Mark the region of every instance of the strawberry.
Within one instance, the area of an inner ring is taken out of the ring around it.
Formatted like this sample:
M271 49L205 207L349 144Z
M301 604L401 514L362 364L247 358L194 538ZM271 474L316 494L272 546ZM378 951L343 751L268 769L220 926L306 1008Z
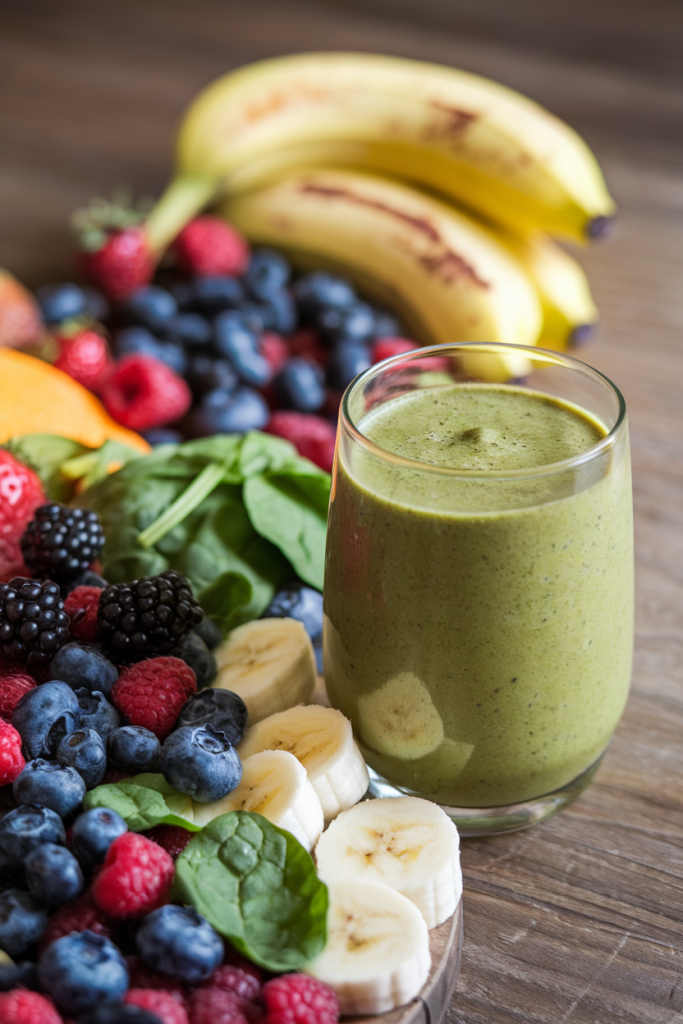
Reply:
M70 336L59 335L56 339L59 349L59 353L53 364L89 390L96 392L102 387L110 371L110 362L107 344L103 337L91 329L83 329Z
M28 291L8 272L0 269L0 347L23 347L40 341L43 330L42 320L38 305Z
M75 212L71 221L77 244L77 255L82 273L91 282L98 287L111 299L117 301L125 299L135 291L150 282L154 273L155 260L148 244L143 222L144 213L115 197L111 203L97 198L88 207Z
M30 576L25 566L20 546L21 537L36 508L47 501L40 481L34 472L18 460L8 450L0 448L0 581L7 581L17 575Z

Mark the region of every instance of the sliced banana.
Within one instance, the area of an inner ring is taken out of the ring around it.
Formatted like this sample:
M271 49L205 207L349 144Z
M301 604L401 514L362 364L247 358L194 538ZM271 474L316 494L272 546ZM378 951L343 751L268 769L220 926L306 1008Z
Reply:
M443 722L424 683L413 672L407 671L394 676L376 690L358 699L358 715L360 736L366 744L377 752L405 760L415 760L428 754L440 745L444 737Z
M314 651L306 629L300 621L288 618L269 618L249 622L233 630L225 641L215 652L219 672L213 686L234 691L242 698L247 706L250 724L255 724L270 715L310 700L316 684L316 668Z
M408 1002L418 994L427 979L431 962L428 931L424 921L414 905L398 892L376 881L355 880L353 886L343 882L328 883L329 905L327 920L327 941L322 953L304 968L307 973L330 986L336 993L341 1014L369 1014L384 1013Z
M452 915L462 894L462 877L459 854L459 837L455 825L438 805L416 797L379 798L360 803L339 815L318 841L315 852L319 876L326 882L347 879L355 884L361 878L388 885L409 899L419 910L428 928L436 927Z
M236 810L246 810L260 814L276 825L290 832L310 852L321 834L324 826L324 818L320 802L307 776L305 769L291 753L283 750L274 751L266 750L244 759L242 766L242 779L237 788L220 800L206 804L194 803L194 824L202 827L217 816Z
M306 770L309 779L320 800L326 822L332 820L342 811L356 804L364 796L369 784L368 771L362 756L354 740L350 721L338 710L317 705L295 707L270 716L250 728L237 748L240 755L244 759L262 750L285 750L293 754Z

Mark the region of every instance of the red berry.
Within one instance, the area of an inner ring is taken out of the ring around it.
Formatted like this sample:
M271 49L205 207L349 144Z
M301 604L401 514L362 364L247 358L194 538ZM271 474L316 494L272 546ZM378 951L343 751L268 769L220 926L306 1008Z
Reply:
M287 360L289 356L289 348L286 342L280 335L273 332L266 332L261 336L260 343L260 351L270 366L274 375L278 372Z
M172 993L179 1001L183 1001L183 989L180 984L176 983L168 976L155 971L150 967L138 955L131 955L126 958L129 972L130 987L134 989L157 990L162 990Z
M50 917L46 930L43 935L40 946L41 950L45 948L51 943L73 932L80 932L88 930L110 938L114 929L112 923L95 904L92 895L89 891L84 893L76 899L58 908Z
M154 271L154 260L150 251L143 226L132 226L108 233L103 245L94 252L83 251L79 253L81 269L86 278L101 289L112 300L122 300L151 281Z
M100 598L102 593L100 588L88 586L78 586L68 594L64 602L64 608L70 619L70 632L75 639L87 642L95 641L97 636L97 618Z
M132 430L145 430L165 425L183 416L191 405L192 397L189 387L181 377L159 360L149 356L131 355L120 360L102 390L102 399L110 415L122 425Z
M372 364L377 363L385 359L417 349L419 347L416 342L402 338L387 337L385 338L379 338L372 344L371 353Z
M162 741L168 735L188 697L196 691L196 679L194 671L180 658L170 656L150 659L134 664L122 670L111 692L111 699L116 708L130 720L130 724L144 727L152 731Z
M104 338L93 330L85 329L70 337L58 336L56 340L59 347L59 352L54 365L90 390L96 392L102 387L110 371L110 362L108 348Z
M195 218L184 227L174 241L172 248L175 252L178 268L185 273L202 276L221 275L242 275L246 269L249 261L249 248L245 239L232 227L222 219L209 215L203 215Z
M230 992L217 988L201 988L194 991L188 999L188 1013L190 1024L249 1024L243 1005L239 999Z
M266 983L261 993L266 1005L266 1024L337 1024L339 1017L339 1008L336 995L330 987L305 974L285 974Z
M0 718L10 722L14 710L21 697L36 685L35 680L24 671L6 669L0 673Z
M0 994L0 1021L4 1024L62 1024L62 1018L50 1000L44 996L32 991L21 989L16 989Z
M0 347L11 347L18 348L40 342L43 327L39 307L32 295L8 271L0 270Z
M253 1001L257 999L261 990L262 976L259 968L245 960L243 965L227 963L219 966L209 978L201 986L205 988L216 988L230 992L240 1000Z
M266 432L290 441L295 445L300 455L309 459L328 473L331 469L334 455L336 428L328 421L313 414L282 410L274 412L265 428Z
M290 355L311 359L324 366L327 362L329 358L329 350L324 347L317 332L311 328L302 328L292 333L289 339Z
M21 738L17 730L8 722L0 719L0 787L14 782L25 766L25 761L21 752Z
M94 881L92 890L94 901L103 912L115 918L138 918L143 916L167 902L174 875L174 863L169 854L153 841L133 832L127 832L116 838L109 848L103 866Z
M156 989L130 988L123 998L125 1004L137 1006L150 1012L158 1017L162 1024L188 1024L188 1016L181 997L177 993Z
M0 581L8 581L16 575L30 576L25 566L20 546L21 537L31 519L36 508L47 501L41 482L34 472L18 460L7 449L0 449Z
M163 848L172 856L174 860L182 853L192 837L192 833L186 829L179 826L171 825L159 825L145 831L144 834Z

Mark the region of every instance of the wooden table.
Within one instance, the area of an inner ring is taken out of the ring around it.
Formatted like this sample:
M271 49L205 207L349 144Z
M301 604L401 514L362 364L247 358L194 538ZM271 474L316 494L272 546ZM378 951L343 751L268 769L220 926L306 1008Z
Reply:
M683 399L683 38L679 0L580 0L565 6L534 0L424 0L302 4L287 0L121 0L108 4L82 0L5 0L0 8L0 262L31 283L59 279L68 271L66 221L71 208L125 180L139 192L158 193L167 176L175 124L191 94L222 71L249 60L299 49L358 48L438 60L487 74L527 92L573 124L596 150L621 208L618 238L583 254L603 317L602 336L585 357L620 384L630 409L637 523L637 635L632 697L595 783L570 810L526 833L463 843L466 936L461 978L447 1016L448 1024L543 1022L547 1024L681 1024L683 1018ZM389 18L392 9L423 14L429 27Z

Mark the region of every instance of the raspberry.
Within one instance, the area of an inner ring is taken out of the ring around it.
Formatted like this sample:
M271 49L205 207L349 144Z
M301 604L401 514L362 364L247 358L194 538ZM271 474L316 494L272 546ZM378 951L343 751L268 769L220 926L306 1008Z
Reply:
M62 1024L62 1018L49 999L35 992L22 989L16 989L9 992L0 994L0 1019L3 1024Z
M179 826L171 825L159 825L145 831L146 837L154 841L169 853L174 860L182 853L192 837L192 833L186 829Z
M28 575L20 546L21 537L36 508L45 502L46 498L40 480L34 472L18 460L7 449L0 449L0 581L7 581L16 575Z
M24 672L8 668L4 669L0 668L0 717L6 721L10 721L15 708L21 697L36 686L36 682L31 676Z
M89 390L97 392L104 383L110 371L110 362L107 344L103 337L91 329L84 329L71 336L58 336L56 340L59 347L59 353L53 364L57 367Z
M309 459L327 472L331 470L333 461L336 435L336 429L329 421L312 414L281 410L273 413L265 429L269 433L287 439L295 445L300 455Z
M140 956L131 955L126 958L129 971L131 989L160 990L170 992L178 1001L182 1001L184 997L182 986L167 975L162 974L149 967Z
M122 1000L125 1004L137 1006L157 1016L163 1024L188 1024L188 1016L181 997L176 993L156 989L130 988Z
M260 970L248 961L244 960L244 966L236 964L224 964L218 967L210 977L203 983L202 987L209 988L215 988L230 992L241 1001L253 1001L257 999L261 990L262 976Z
M289 339L290 355L311 359L323 366L327 363L330 354L328 349L324 347L317 331L311 328L301 328L293 333Z
M236 996L229 992L218 988L202 988L194 991L188 999L188 1013L190 1024L249 1024L249 1020L241 1003Z
M145 430L165 425L183 416L190 408L192 397L189 387L181 377L159 360L150 356L130 355L120 360L102 389L102 399L110 415L122 425L134 430Z
M58 939L75 932L90 931L108 938L113 934L113 925L96 905L89 891L84 893L79 897L57 909L50 918L40 944L41 950Z
M21 773L26 763L21 752L21 737L16 729L8 722L0 719L0 787L14 782Z
M260 351L270 366L274 374L278 372L287 360L289 356L289 348L286 342L280 335L273 332L265 332L260 339Z
M94 251L83 251L79 253L79 260L84 276L103 291L111 300L123 300L139 288L150 282L154 272L154 261L149 248L144 230L138 226L132 226L102 234L102 244Z
M242 275L246 269L249 261L249 247L244 238L233 228L222 219L209 215L203 215L195 218L184 227L174 241L172 248L175 252L178 268L185 273L202 276L229 275Z
M95 642L97 635L97 616L102 589L88 586L78 586L68 594L64 602L64 610L69 615L71 635L78 640L88 642Z
M174 862L170 855L154 842L133 832L127 832L115 839L110 847L101 870L95 879L92 891L95 902L100 909L114 918L140 918L167 902L174 875Z
M264 1024L336 1024L339 1019L339 1008L336 995L330 987L305 974L286 974L267 982L262 991L262 997L265 1001L267 1013Z
M150 659L136 663L122 670L111 692L112 704L130 720L130 724L144 727L150 730L162 741L168 735L188 697L196 691L196 679L193 670L181 659L172 656Z
M372 363L375 364L385 359L417 349L419 347L416 342L403 338L386 337L379 338L372 344L371 351L371 355Z

